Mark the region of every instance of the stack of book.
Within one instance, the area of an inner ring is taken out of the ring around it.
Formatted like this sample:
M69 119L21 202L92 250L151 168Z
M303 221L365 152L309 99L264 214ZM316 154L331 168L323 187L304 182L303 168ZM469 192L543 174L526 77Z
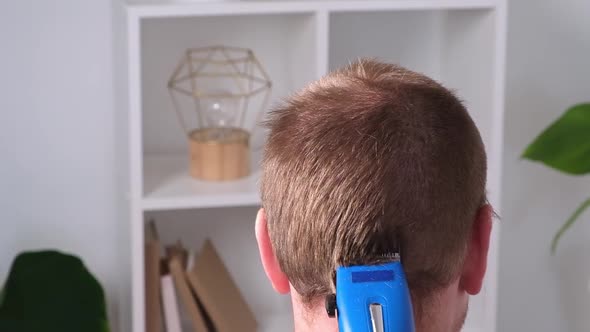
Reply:
M235 331L252 332L257 331L257 323L255 318L216 250L210 240L206 240L201 250L197 253L189 253L180 243L172 246L167 246L163 258L161 245L153 222L151 221L145 244L146 332L181 332L185 331L202 332L231 332ZM183 319L187 319L191 329L183 329Z

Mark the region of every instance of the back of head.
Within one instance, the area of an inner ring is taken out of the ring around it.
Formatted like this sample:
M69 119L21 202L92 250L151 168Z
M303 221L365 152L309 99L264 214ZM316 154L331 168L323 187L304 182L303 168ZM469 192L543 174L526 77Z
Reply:
M270 133L264 156L261 195L268 222L268 229L278 263L304 301L310 304L333 292L334 271L337 267L377 262L383 254L391 252L397 240L401 247L403 261L415 306L422 308L436 291L456 278L465 254L472 223L478 208L485 202L486 158L482 141L476 127L461 102L449 91L431 79L401 67L370 60L360 60L319 80L293 96L272 113L267 123Z

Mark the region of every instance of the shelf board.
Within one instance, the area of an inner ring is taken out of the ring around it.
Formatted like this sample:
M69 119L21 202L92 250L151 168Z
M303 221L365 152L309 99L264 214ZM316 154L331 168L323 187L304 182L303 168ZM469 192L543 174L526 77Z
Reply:
M490 9L496 7L500 0L396 0L392 1L380 0L369 0L365 1L357 0L319 1L221 1L196 1L192 2L187 0L177 2L148 0L140 0L138 1L130 1L127 5L129 13L138 18L158 18L196 16L272 14L293 14L310 13L318 11L340 12L345 11L354 11L411 10L435 10L458 9Z
M144 158L144 194L142 200L142 208L146 211L181 209L225 207L242 206L254 206L260 204L258 189L259 171L243 179L225 182L214 182L202 181L192 178L188 173L188 157L183 155L153 154L146 154Z
M497 4L499 0L388 0L377 0L361 1L343 0L341 1L318 1L317 4L323 4L320 9L324 9L333 12L352 11L356 12L389 10L390 11L413 10L440 10L463 9L489 9L494 8Z

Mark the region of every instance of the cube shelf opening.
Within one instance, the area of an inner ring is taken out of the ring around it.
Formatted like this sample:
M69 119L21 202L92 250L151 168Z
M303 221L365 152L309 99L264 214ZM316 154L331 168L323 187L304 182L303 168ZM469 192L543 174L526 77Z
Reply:
M160 241L164 245L175 244L179 239L185 248L194 253L198 252L206 239L210 239L223 262L257 320L260 331L268 331L287 330L292 324L290 300L288 296L280 295L274 291L263 270L258 254L258 250L254 234L254 221L257 211L257 207L237 207L231 208L217 209L213 208L201 209L145 212L145 220L154 220L156 224Z

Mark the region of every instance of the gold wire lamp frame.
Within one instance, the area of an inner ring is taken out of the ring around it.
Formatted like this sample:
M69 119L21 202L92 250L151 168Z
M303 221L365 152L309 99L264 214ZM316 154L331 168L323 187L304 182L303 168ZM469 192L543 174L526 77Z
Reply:
M212 46L208 47L187 49L168 81L168 89L179 123L189 140L190 160L190 175L198 179L217 181L232 180L247 176L250 172L250 137L260 121L261 116L268 105L272 83L263 67L250 49L224 46Z

